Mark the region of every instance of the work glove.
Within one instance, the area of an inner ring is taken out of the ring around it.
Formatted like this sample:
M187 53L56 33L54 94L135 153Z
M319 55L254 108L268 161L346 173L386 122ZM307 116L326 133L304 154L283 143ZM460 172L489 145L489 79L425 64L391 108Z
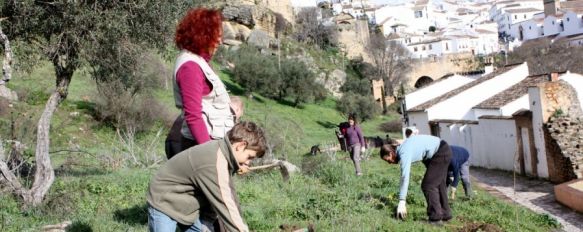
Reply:
M451 190L451 199L454 200L456 195L456 191L457 191L456 187L453 187L452 185Z
M407 215L406 203L405 200L400 200L397 207L397 218L400 219L405 219Z
M363 145L363 147L361 147L361 153L363 153L367 150L366 149Z

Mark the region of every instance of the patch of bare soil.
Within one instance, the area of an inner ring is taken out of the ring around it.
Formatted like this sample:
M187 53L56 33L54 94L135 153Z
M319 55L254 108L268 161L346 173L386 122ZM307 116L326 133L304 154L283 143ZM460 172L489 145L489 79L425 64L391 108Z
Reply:
M468 222L461 228L456 231L461 232L502 232L503 230L499 227L496 225L486 223L482 223Z

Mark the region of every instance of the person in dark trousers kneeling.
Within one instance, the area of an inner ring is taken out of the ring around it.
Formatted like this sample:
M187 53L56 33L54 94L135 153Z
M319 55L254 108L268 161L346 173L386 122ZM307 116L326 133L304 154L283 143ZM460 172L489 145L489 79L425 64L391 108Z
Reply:
M422 181L422 190L426 199L427 205L427 213L429 218L429 222L433 224L441 224L442 221L449 221L452 217L451 211L448 201L446 182L447 172L452 156L452 152L448 144L444 141L437 137L428 135L416 135L408 138L400 146L394 142L381 146L380 157L389 163L394 164L400 163L401 173L400 184L399 201L397 209L397 217L401 218L405 218L407 213L406 206L406 199L409 183L411 166L413 162L422 161L427 168Z
M461 175L462 184L465 192L465 196L472 199L473 193L470 180L470 176L469 167L470 169L469 158L470 154L465 148L458 146L451 145L452 154L452 158L448 170L448 177L446 180L446 185L451 187L451 200L455 199L456 195L457 187Z
M231 176L238 172L244 172L249 170L250 161L257 157L262 157L267 147L264 132L259 126L251 122L242 122L237 124L228 132L226 137L220 140L212 140L203 144L195 146L181 152L167 162L151 180L147 194L148 212L148 226L150 232L174 232L177 227L182 231L213 231L213 220L216 216L201 220L201 216L206 216L210 213L216 213L227 231L250 231L243 220L241 211L238 205L238 200L232 184ZM210 207L212 211L204 211Z

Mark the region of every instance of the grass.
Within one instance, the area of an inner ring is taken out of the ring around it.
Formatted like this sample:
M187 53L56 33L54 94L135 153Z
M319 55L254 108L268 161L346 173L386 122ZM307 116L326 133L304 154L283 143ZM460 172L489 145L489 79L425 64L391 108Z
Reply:
M480 190L473 201L458 199L451 202L454 218L446 227L436 227L425 224L425 201L420 189L420 184L424 169L420 164L414 165L407 199L409 216L406 221L398 221L394 219L399 181L399 169L397 165L389 165L378 158L378 150L373 151L372 157L362 163L364 176L355 176L352 164L346 153L338 153L331 157L324 155L311 156L307 154L312 145L336 140L334 133L337 124L346 119L334 109L335 102L331 99L317 104L307 104L301 108L295 108L258 96L251 99L242 96L245 103L245 114L243 119L258 122L268 130L273 143L277 143L279 151L275 155L279 158L285 158L302 168L302 172L292 176L289 183L283 183L279 172L261 172L235 178L237 188L245 220L254 231L277 231L282 224L303 227L313 224L317 231L455 231L470 223L493 224L505 231L550 231L557 227L556 221L547 216L534 213L526 209L497 199ZM68 99L60 105L52 121L51 136L51 151L76 149L84 152L60 152L51 154L57 177L43 205L36 208L23 210L18 201L8 194L0 194L0 231L38 231L44 225L70 220L74 223L69 231L145 231L147 224L145 193L149 180L157 169L123 168L104 161L103 157L116 157L115 146L118 142L114 130L93 120L91 116L91 98L84 97L94 89L94 82L82 72L74 77ZM44 65L26 78L15 77L11 83L11 88L21 91L48 93L53 85L50 66ZM385 136L377 128L380 123L394 119L396 114L367 121L361 125L366 136ZM33 118L25 122L35 124L44 104L28 104L23 102L16 107ZM155 93L163 102L173 105L171 90L161 90ZM220 73L232 93L241 93L239 86L231 81L226 73ZM146 140L151 137L155 130L142 136L137 139ZM5 121L0 121L3 133L7 131ZM157 149L164 157L162 141ZM71 115L74 111L79 112L78 116Z

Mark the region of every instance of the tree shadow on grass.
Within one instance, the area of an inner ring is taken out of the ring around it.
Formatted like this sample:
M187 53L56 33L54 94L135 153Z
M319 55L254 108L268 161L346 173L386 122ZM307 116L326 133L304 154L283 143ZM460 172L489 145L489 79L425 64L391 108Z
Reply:
M84 222L82 222L76 221L68 227L67 226L67 231L70 232L93 232L93 230L90 225Z
M81 110L90 115L95 116L96 114L96 105L95 103L83 100L80 100L76 101L71 102L75 105L78 110Z
M121 209L114 212L114 217L113 215L114 220L132 225L144 225L148 223L148 215L147 204L140 204L126 209Z
M245 92L244 88L241 87L236 85L231 82L222 82L225 84L226 88L230 93L230 95L235 95L240 96L245 94Z
M316 121L317 123L318 124L323 127L328 129L335 128L339 125L336 124L328 121L325 122L321 121Z
M55 170L55 175L58 176L72 176L76 177L95 176L104 175L110 173L100 168L95 168L77 169L73 169L64 167L60 167L56 169Z

